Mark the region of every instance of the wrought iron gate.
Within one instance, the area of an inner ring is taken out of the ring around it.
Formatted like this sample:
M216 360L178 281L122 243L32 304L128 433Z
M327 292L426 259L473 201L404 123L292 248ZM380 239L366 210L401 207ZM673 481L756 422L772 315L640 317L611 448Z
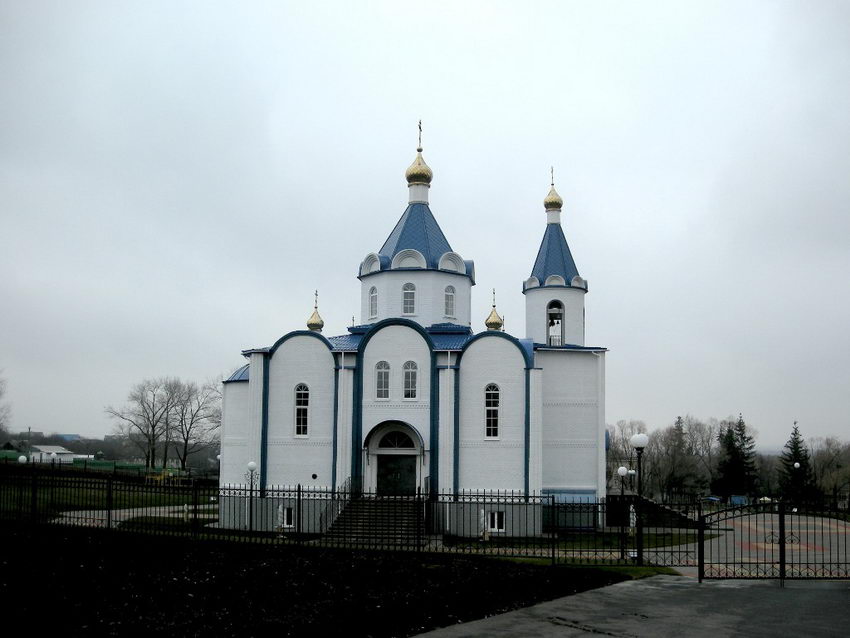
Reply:
M850 512L814 507L771 502L738 506L704 514L700 517L699 536L699 578L718 579L850 579Z

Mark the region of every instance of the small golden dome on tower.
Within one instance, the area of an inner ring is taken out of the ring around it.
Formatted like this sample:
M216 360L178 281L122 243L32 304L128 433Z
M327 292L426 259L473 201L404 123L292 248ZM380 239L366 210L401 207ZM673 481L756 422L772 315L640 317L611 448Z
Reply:
M544 207L546 211L557 211L561 210L563 204L563 200L557 192L554 186L554 168L550 167L551 184L551 188L544 200Z
M488 330L502 330L503 324L504 324L503 320L496 311L495 296L495 288L493 291L493 305L490 313L485 321L485 325Z
M428 185L432 182L433 174L432 169L426 164L422 156L422 147L418 147L416 157L411 165L406 169L405 176L408 184L423 184Z
M563 204L563 200L557 192L553 184L548 194L544 200L544 206L546 211L553 210L560 210Z
M413 162L408 168L404 174L409 185L418 184L430 185L433 177L433 172L425 162L422 156L422 123L420 119L418 124L419 132L419 137L416 157Z
M324 325L324 322L318 312L317 305L317 296L318 294L317 291L315 293L314 310L307 322L307 328L312 331L321 332Z

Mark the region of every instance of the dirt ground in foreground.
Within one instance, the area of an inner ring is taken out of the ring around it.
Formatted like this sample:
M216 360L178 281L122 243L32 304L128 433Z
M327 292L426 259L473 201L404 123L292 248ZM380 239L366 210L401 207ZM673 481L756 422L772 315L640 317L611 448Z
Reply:
M337 635L356 636L403 636L484 617L623 580L621 575L588 568L552 567L485 558L401 553L371 553L307 548L250 546L104 532L9 527L4 521L0 533L3 549L0 559L0 594L7 621L17 617L26 626L74 635L265 636Z

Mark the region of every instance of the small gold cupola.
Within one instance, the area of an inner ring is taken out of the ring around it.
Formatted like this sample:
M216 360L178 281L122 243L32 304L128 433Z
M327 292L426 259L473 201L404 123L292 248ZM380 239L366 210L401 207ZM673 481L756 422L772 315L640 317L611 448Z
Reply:
M553 167L550 169L551 173L551 188L544 200L544 207L546 211L560 211L563 205L563 200L557 192L554 186L554 173Z
M318 292L314 291L314 310L307 322L307 328L312 331L317 332L321 332L324 325L324 322L318 312L317 297L318 299Z
M407 181L409 185L422 185L429 186L433 178L433 172L430 167L426 164L422 156L423 149L421 140L422 126L420 119L419 124L419 140L416 157L413 162L406 170L405 175Z
M433 177L432 169L426 164L422 156L422 147L417 147L417 155L413 163L407 168L405 175L407 182L411 185L415 184L430 185Z
M495 294L495 289L493 289L493 301L492 308L490 313L485 321L485 325L489 331L490 330L501 331L503 327L503 320L496 311Z

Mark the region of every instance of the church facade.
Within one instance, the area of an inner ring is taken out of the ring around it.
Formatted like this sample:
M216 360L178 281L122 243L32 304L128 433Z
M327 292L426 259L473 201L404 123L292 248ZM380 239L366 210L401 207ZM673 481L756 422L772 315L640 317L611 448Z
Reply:
M243 350L247 362L224 382L220 478L222 487L247 484L249 463L253 463L250 477L260 490L298 485L309 494L354 488L365 493L402 495L458 493L548 495L557 502L593 500L605 496L605 348L585 345L585 297L588 283L578 273L561 225L562 201L552 184L541 215L542 241L530 274L521 284L526 303L526 328L523 337L506 333L494 304L482 331L476 331L471 313L471 290L475 283L474 263L453 250L430 208L428 198L433 175L419 150L407 173L409 204L381 247L365 256L359 266L362 321L343 335L326 336L316 307L306 329L289 332L268 347Z

